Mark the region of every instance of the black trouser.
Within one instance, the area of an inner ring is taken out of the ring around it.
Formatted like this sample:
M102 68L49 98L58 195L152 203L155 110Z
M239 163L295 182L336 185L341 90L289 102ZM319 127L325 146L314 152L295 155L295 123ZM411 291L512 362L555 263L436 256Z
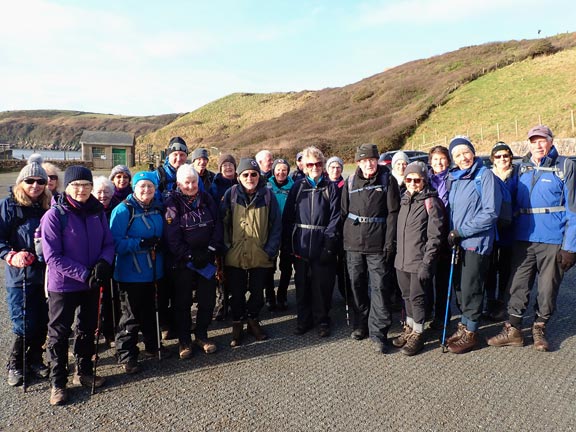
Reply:
M329 314L331 307L332 294L335 281L335 261L326 264L322 264L317 260L310 261L295 257L293 262L295 271L295 280L297 304L297 323L298 327L305 328L313 326L315 324L330 324Z
M489 270L488 270L485 281L485 289L487 301L492 302L496 300L502 303L506 302L509 296L507 290L511 273L513 246L501 246L495 245L491 257Z
M232 317L233 321L240 321L246 318L257 319L260 311L264 303L264 292L263 287L270 272L270 268L254 268L245 270L240 268L229 266L225 267L226 280L228 280L231 293L231 303ZM246 300L246 292L251 293L247 302Z
M158 350L158 340L155 311L155 287L153 282L133 283L118 282L121 311L121 315L116 336L116 346L119 364L137 360L139 350L137 346L139 330L142 332L145 348L148 352L154 352Z
M191 313L191 309L193 302L193 291L196 290L197 309L195 335L197 339L206 339L209 326L212 320L216 299L216 278L207 279L195 272L187 268L176 270L174 276L176 283L174 293L174 299L175 327L180 344L189 344L191 341L191 328L192 322Z
M477 330L482 311L483 301L484 278L488 269L490 259L490 255L483 255L470 251L461 249L459 263L454 270L453 286L462 315L461 322L471 331L476 332Z
M398 283L403 295L404 304L406 311L406 316L412 318L415 324L424 324L425 320L426 287L420 283L417 273L409 273L396 269Z
M447 303L448 291L450 283L451 256L449 255L441 254L436 265L436 271L433 279L435 284L429 284L430 291L434 291L427 301L432 305L432 297L434 300L434 320L437 322L442 322L445 320ZM448 320L451 316L450 305L448 305Z
M354 329L368 329L370 336L385 339L391 324L391 316L389 303L390 299L389 274L390 270L382 254L365 254L347 251L347 259L348 269L351 281L352 294L354 302Z
M101 325L102 329L101 333L108 340L115 340L116 329L120 315L120 308L117 289L115 287L116 282L111 280L105 286L102 303L102 321Z
M97 323L97 315L99 291L92 289L91 290L72 292L48 292L48 311L49 315L48 332L48 353L50 365L50 377L52 386L61 388L66 386L68 370L68 340L72 330L72 326L76 316L76 323L73 350L76 359L77 371L79 375L92 375L93 369L92 357L94 353L94 340Z

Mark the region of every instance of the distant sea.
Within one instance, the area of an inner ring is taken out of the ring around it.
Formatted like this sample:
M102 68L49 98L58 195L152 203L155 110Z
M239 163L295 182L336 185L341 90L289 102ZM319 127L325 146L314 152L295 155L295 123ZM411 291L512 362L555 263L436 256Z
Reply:
M15 159L27 159L31 154L35 153L39 153L43 156L44 160L77 160L81 159L81 151L71 151L49 150L40 150L22 149L12 148L12 157Z

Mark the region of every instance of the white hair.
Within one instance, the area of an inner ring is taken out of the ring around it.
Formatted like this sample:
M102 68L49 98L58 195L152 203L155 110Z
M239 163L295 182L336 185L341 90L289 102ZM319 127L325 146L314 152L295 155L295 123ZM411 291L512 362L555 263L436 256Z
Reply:
M189 164L183 164L185 165L180 166L177 171L177 181L179 182L183 182L186 178L190 177L194 178L198 181L198 174L193 166Z
M269 156L272 157L272 153L268 150L260 150L255 156L256 161L259 163L265 158Z
M109 190L111 194L114 194L115 190L115 186L113 182L106 177L104 176L98 176L93 179L93 192L100 188L102 186L103 186Z

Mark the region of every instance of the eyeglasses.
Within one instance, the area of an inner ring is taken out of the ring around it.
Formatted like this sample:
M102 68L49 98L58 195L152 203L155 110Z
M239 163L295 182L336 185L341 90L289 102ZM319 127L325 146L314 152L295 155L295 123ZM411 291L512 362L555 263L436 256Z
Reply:
M409 183L413 182L415 184L419 184L423 181L422 180L421 178L406 178L404 179L405 183Z
M48 175L48 177L50 180L57 181L58 179L58 175Z
M85 188L92 187L92 183L89 182L85 183L79 183L73 182L68 185L72 186L75 189Z
M240 175L245 178L251 177L253 178L258 176L258 173L254 172L245 172Z
M501 159L499 158L509 159L510 157L510 155L508 154L501 154L499 155L493 155L494 159Z
M46 180L42 178L38 179L30 178L28 178L23 180L26 184L31 185L32 185L35 183L37 183L39 185L46 185L47 183L47 181Z
M307 168L312 169L314 167L318 168L322 168L323 166L323 162L319 161L320 162L311 163L307 163L305 164Z

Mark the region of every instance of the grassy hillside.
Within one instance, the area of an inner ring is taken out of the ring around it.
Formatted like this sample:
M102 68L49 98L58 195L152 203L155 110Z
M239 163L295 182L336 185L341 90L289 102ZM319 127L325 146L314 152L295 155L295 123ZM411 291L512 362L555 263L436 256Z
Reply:
M141 117L123 116L75 111L47 110L30 110L28 111L10 111L0 112L0 142L10 143L14 146L30 148L59 149L77 149L79 140L83 130L100 130L130 132L139 135L155 130L171 122L179 116L174 114Z
M238 154L252 153L262 148L268 148L279 154L292 157L297 150L311 144L317 145L327 153L336 153L348 159L352 157L356 146L363 142L375 142L382 151L403 146L419 125L438 109L443 108L454 92L464 85L516 62L548 55L576 46L576 32L544 39L501 42L469 47L427 59L410 62L345 87L329 89L304 94L306 100L299 106L290 106L284 113L280 110L273 112L268 119L241 126L226 123L226 114L232 112L241 117L249 114L232 110L226 111L227 98L217 101L221 106L206 106L202 108L214 112L223 111L225 115L220 117L225 121L217 127L203 131L199 128L192 128L190 137L182 128L169 125L161 131L163 140L177 132L191 141L193 147L200 145L207 147L213 146L230 150ZM139 143L151 142L149 137L144 137ZM266 105L261 105L264 114L269 114ZM303 93L295 93L291 97L300 97ZM232 95L236 99L241 95ZM258 95L265 98L270 96Z
M572 112L576 110L576 49L570 49L551 56L539 57L516 63L482 77L460 88L450 95L446 103L432 113L428 119L419 126L408 140L407 148L428 148L435 143L443 144L456 134L466 134L470 136L483 153L487 153L491 147L498 139L508 142L525 140L527 131L535 124L542 122L550 126L557 137L571 137L575 135L571 119Z

